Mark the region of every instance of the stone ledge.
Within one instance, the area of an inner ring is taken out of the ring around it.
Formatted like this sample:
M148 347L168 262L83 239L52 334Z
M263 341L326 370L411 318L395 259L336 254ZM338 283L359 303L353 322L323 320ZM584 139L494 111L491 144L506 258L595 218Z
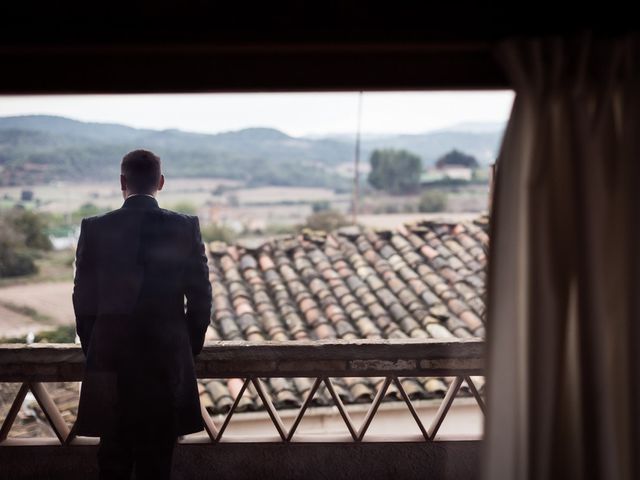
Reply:
M213 378L259 376L283 377L308 376L383 376L387 375L410 376L481 375L484 369L484 341L476 339L448 341L412 339L408 340L306 341L276 342L221 341L208 343L196 359L196 368L199 378ZM84 356L79 346L72 344L38 344L29 346L10 344L0 346L0 381L7 382L30 381L76 381L81 379L84 366Z

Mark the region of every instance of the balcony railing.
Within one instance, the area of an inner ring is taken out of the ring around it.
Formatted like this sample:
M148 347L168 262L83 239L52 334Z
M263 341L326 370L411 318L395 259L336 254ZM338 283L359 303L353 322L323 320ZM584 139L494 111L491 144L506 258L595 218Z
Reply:
M484 414L484 400L471 378L484 374L483 341L473 339L464 341L406 340L292 342L282 343L263 342L257 343L224 341L207 344L196 360L197 377L201 379L242 379L242 386L222 421L216 423L206 409L202 409L207 435L188 436L180 440L183 445L205 445L242 444L246 446L260 442L294 446L313 444L317 446L378 443L386 445L403 443L410 450L419 444L444 446L466 442L473 447L472 458L477 459L477 439L455 439L438 435L439 429L464 383ZM17 382L21 384L0 429L0 458L9 458L21 446L72 449L97 444L97 439L75 437L73 426L66 423L46 387L47 382L81 382L85 358L77 345L39 344L29 346L13 345L0 345L0 382ZM245 438L239 441L224 434L244 392L251 387L256 391L278 435L268 438ZM419 430L420 435L366 435L387 391L393 385L406 405ZM314 395L324 385L349 433L345 436L327 435L305 435L297 429L309 408ZM422 421L400 379L417 377L453 377L434 417L428 425ZM311 386L291 425L286 427L273 403L264 381L271 378L294 378L309 377ZM332 377L370 377L381 378L377 392L361 423L356 424L337 392ZM9 433L28 391L33 393L57 438L52 440L39 438L10 438Z

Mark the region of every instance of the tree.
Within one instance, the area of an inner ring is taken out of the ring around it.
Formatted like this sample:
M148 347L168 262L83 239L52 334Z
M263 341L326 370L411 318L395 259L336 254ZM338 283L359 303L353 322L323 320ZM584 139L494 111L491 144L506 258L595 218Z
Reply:
M393 194L412 193L418 189L421 170L422 170L421 159L419 156L405 150L382 149L373 151L370 158L371 169L368 178L369 183L375 188L386 191Z
M24 246L31 249L48 251L52 249L52 244L47 234L48 225L46 219L43 215L21 208L14 208L5 213L5 217L9 225L15 231L22 236Z
M479 164L477 160L474 156L468 155L455 149L440 157L436 162L436 167L439 169L445 168L449 166L462 167L470 168L471 169L475 169L479 167Z
M73 223L78 223L84 218L85 218L101 214L106 212L110 209L106 208L101 208L90 202L88 202L81 205L76 211L72 212L71 216Z
M32 274L37 272L37 268L32 255L28 249L24 248L21 244L22 237L7 228L4 222L0 220L0 278L13 277Z
M32 274L37 272L37 267L34 261L35 254L39 250L49 250L53 247L46 233L46 224L42 216L24 209L15 208L0 214L0 277L13 277Z
M439 190L426 190L421 196L418 206L419 211L425 213L435 212L439 212L443 211L446 207L447 201L447 197L445 193Z

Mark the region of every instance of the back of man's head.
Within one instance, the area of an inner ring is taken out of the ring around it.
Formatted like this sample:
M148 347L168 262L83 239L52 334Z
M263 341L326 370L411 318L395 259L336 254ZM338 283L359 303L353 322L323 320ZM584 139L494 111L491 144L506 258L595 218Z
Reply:
M125 177L127 190L132 193L153 193L157 190L161 175L161 161L159 157L152 152L147 150L139 149L127 153L123 158L121 164L121 175Z

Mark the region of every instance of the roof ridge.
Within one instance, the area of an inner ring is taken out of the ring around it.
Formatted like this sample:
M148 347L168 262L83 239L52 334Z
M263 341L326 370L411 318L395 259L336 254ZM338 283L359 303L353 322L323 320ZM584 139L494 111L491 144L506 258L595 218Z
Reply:
M372 233L382 236L392 234L406 235L422 228L446 227L467 226L471 225L481 228L488 228L489 215L483 212L474 219L450 220L440 219L420 219L401 223L395 227L375 227L358 224L345 225L328 231L323 229L314 229L307 227L302 228L299 233L289 233L270 236L266 238L252 239L254 238L241 239L228 243L219 239L208 243L209 250L212 255L221 256L229 253L229 249L238 249L245 252L257 254L269 247L273 248L277 244L283 244L285 250L292 248L288 243L299 242L303 240L322 245L327 241L331 242L336 240L340 237L344 237L350 240L354 240L360 236Z

